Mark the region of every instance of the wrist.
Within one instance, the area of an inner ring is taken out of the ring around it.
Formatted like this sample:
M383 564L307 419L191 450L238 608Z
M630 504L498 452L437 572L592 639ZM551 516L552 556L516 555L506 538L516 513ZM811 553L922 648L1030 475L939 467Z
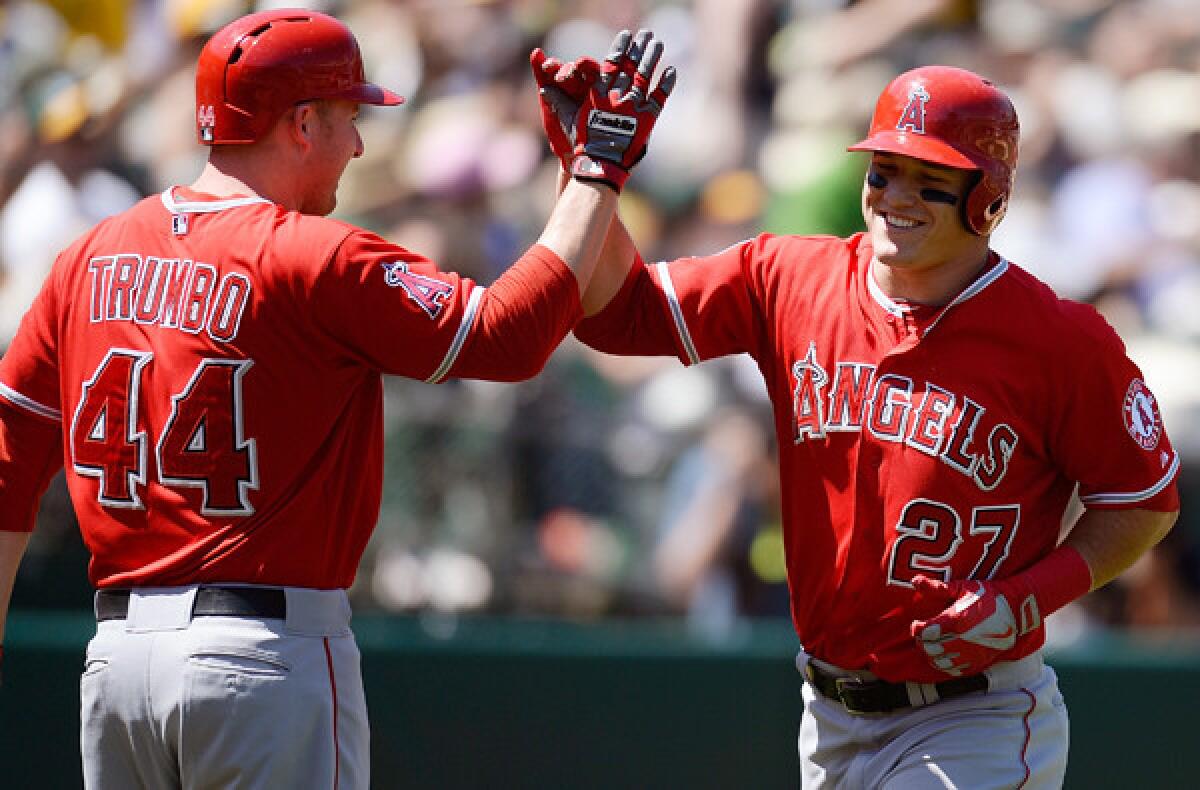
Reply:
M629 176L629 171L610 161L581 153L572 160L570 171L572 177L579 180L604 183L612 188L615 192L620 193Z
M1059 547L1029 568L1013 577L1000 581L999 586L1008 598L1018 624L1019 633L1023 635L1040 628L1045 617L1089 592L1092 585L1091 569L1080 553L1072 547L1063 545Z

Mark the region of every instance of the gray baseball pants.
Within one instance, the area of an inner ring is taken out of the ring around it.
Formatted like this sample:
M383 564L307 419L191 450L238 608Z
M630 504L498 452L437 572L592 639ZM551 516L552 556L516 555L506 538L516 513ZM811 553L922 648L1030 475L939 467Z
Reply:
M81 684L81 739L84 785L89 790L236 788L240 789L321 788L363 790L369 787L369 731L358 649L350 628L350 607L344 591L285 588L286 616L282 618L246 616L192 616L196 586L172 588L142 588L131 592L127 616L98 623L95 637L89 642Z

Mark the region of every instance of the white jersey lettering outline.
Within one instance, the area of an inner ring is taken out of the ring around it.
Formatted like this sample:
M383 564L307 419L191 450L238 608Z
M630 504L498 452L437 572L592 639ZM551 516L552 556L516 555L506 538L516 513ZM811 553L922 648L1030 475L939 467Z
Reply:
M1006 475L1020 438L1013 427L1005 422L992 424L982 448L976 449L976 435L988 410L970 398L927 380L920 389L914 379L895 373L877 375L877 367L868 363L837 360L832 380L820 362L816 341L809 340L806 356L788 366L794 384L792 403L793 443L826 439L828 433L861 433L864 427L878 440L905 444L941 461L962 475L967 476L983 491L993 491ZM914 406L914 398L920 392L920 402Z
M194 335L204 331L217 342L231 342L235 340L253 290L252 279L239 271L230 271L223 274L213 264L132 253L92 256L87 265L90 281L88 323L123 322L177 329Z

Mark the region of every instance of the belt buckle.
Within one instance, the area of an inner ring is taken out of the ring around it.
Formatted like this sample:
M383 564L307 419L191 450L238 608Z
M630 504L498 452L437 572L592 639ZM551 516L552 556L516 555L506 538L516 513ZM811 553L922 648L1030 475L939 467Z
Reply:
M853 714L861 714L878 712L861 706L864 701L861 695L877 685L875 682L865 681L859 678L851 676L843 676L834 678L834 683L838 698L847 711Z

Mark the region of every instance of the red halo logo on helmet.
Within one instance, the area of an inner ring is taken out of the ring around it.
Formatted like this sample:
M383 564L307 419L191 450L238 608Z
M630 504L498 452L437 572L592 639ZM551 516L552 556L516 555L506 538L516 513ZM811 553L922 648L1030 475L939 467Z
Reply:
M1152 450L1157 446L1162 434L1162 422L1155 398L1141 379L1134 379L1129 386L1123 403L1123 414L1126 427L1130 435L1139 446L1146 450Z
M908 93L908 102L896 126L898 131L911 131L917 134L925 134L926 103L932 98L922 83L914 83Z

